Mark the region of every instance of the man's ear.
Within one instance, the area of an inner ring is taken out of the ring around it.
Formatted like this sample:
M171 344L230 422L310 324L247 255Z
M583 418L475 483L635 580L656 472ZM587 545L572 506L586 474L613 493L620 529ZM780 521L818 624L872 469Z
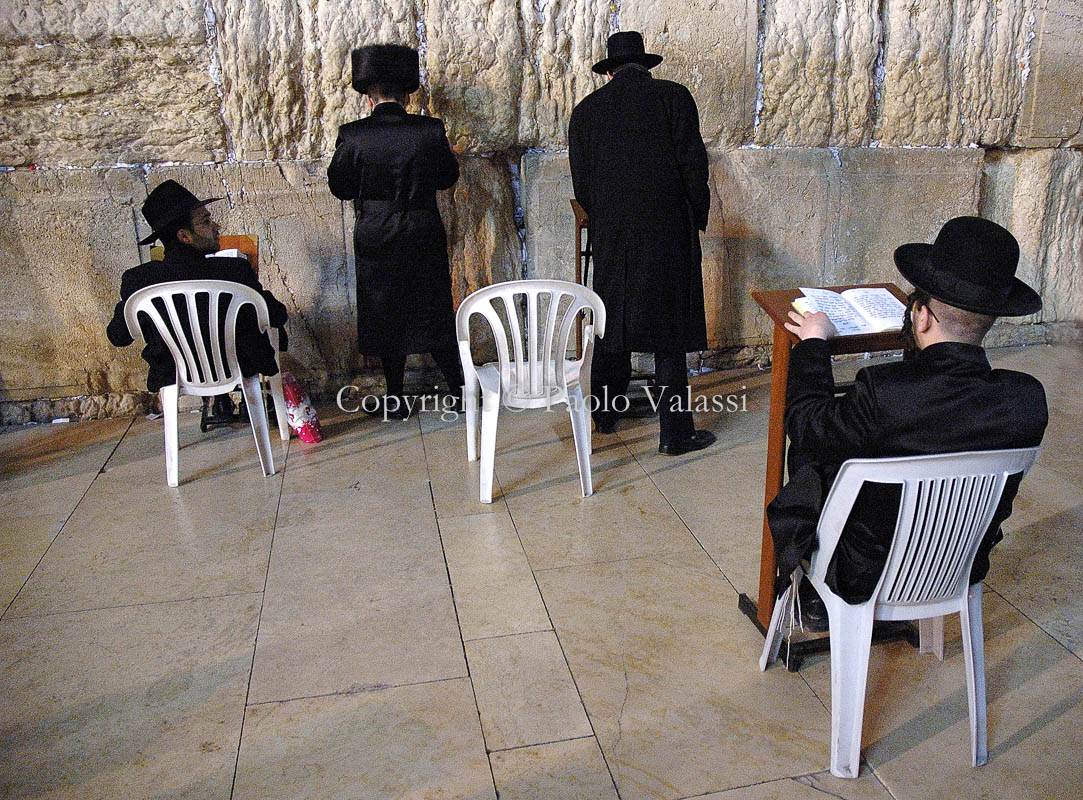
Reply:
M177 240L186 245L191 246L193 240L191 231L185 228L180 228L177 232L176 236Z
M933 318L927 305L920 305L915 307L913 313L913 326L915 333L927 333L932 326Z

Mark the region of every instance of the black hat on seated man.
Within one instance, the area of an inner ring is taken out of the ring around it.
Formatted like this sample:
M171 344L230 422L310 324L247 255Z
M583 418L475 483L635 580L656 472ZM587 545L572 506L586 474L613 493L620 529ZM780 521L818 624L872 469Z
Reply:
M361 94L366 94L373 85L378 84L399 88L407 95L417 90L420 85L419 57L417 51L409 47L390 44L379 44L365 46L352 51L352 87Z
M622 31L611 35L607 42L607 57L593 65L592 70L597 73L604 75L625 64L636 63L650 69L664 61L661 55L646 53L642 35L636 31Z
M170 179L158 185L148 196L141 208L142 214L152 229L152 233L138 242L139 245L146 245L161 237L163 231L196 209L212 202L223 199L219 197L200 200L188 190L174 180Z
M1020 252L1016 238L1007 230L994 222L979 217L965 216L951 219L942 227L933 244L917 243L905 244L895 250L894 259L901 274L911 283L937 300L966 311L993 316L1024 316L1041 310L1042 301L1037 292L1015 276Z

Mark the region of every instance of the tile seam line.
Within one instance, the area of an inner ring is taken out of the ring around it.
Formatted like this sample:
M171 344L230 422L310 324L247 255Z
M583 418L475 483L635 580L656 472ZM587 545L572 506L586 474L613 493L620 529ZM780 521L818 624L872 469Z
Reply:
M332 691L328 692L284 698L276 698L264 700L257 700L246 704L246 708L253 708L272 705L328 698L340 697L344 698L378 693L395 689L416 687L456 681L469 680L470 675L464 674L411 682L392 684L381 684L369 689Z
M235 597L242 597L263 594L260 590L241 592L228 592L219 594L201 595L179 598L175 598L134 603L124 603L120 604L54 611L37 614L27 614L7 616L3 618L3 622L18 620L43 619L61 616L113 610L159 606Z
M602 757L618 800L622 797L620 787L616 781L612 766L601 745L594 722L587 707L577 680L569 662L565 647L553 619L543 592L537 580L537 572L531 565L521 538L515 518L515 514L509 503L508 512L512 526L531 572L532 578L553 632L569 675L574 687L582 709ZM629 448L621 441L622 446L630 453Z
M5 607L3 614L0 614L0 622L7 620L10 610L48 554L57 540L61 536L74 514L91 490L120 445L133 426L136 418L133 416L130 420L128 425L117 439L112 449L95 472L87 486L50 540L48 545L15 594Z
M450 568L446 552L440 518L436 506L435 493L424 428L421 424L421 418L419 414L416 423L428 480L428 487L432 504L432 516L435 523L440 547L440 552L444 565L448 588L452 603L452 607L460 640L460 650L470 687L477 721L477 728L489 773L494 797L500 797L496 782L488 747L485 738L485 733L470 664L466 649L466 642L462 629L458 606L455 597L455 590L450 573Z
M258 645L258 640L266 598L266 592L271 562L286 479L286 472L290 452L292 448L293 438L287 440L286 454L283 459L281 471L282 477L279 482L278 497L267 556L264 569L264 580L263 589L260 593L260 607L257 616L252 645L252 653L244 700L240 710L240 723L237 739L236 752L229 794L231 800L235 793L243 735L247 714L248 702L251 692L253 674Z
M995 595L1021 616L1029 623L1033 625L1058 646L1078 661L1083 662L1083 656L1077 654L1070 648L1059 640L1051 633L1017 606L1005 595L999 591L992 588L983 580L982 582L983 592L991 593Z
M491 750L489 754L508 753L528 749L534 747L539 747L554 744L577 741L596 740L596 735L586 735L582 736L573 736L556 739L530 743Z
M476 637L469 639L464 639L464 641L469 643L490 641L498 639L505 639L519 636L536 635L536 634L553 632L553 628L547 628L543 629L537 629L526 631L520 631L504 634L496 634L485 636Z
M726 582L739 597L740 592L726 573L706 549L702 542L674 506L672 502L666 494L657 484L654 479L654 475L643 466L636 454L632 453L633 457L646 474L648 479L662 497L683 526L699 547L702 552L715 567Z

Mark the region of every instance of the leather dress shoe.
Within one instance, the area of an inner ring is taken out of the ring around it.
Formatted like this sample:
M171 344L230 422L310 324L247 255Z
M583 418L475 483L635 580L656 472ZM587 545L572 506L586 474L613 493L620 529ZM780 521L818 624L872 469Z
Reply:
M801 623L806 631L814 633L821 633L829 630L829 620L824 602L807 578L803 577L798 589L801 611Z
M676 456L703 449L716 442L716 436L712 432L704 430L696 430L691 435L677 439L671 442L659 443L658 452L665 455Z
M213 397L204 397L201 415L200 428L202 432L206 432L213 427L223 425L231 425L236 421L232 400L228 394L224 394Z
M605 414L600 414L594 417L595 431L602 434L612 434L616 432L617 415L613 412Z

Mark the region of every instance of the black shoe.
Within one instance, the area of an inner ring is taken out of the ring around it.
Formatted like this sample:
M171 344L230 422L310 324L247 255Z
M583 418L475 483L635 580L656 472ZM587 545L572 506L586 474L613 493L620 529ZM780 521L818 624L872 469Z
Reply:
M216 396L213 399L205 396L203 404L200 425L201 432L205 432L212 427L222 425L229 425L235 422L234 410L231 398L227 394Z
M829 631L829 622L825 604L815 589L807 579L803 577L798 589L801 612L801 624L806 631L814 633L820 633Z
M380 398L378 406L372 411L366 411L368 415L384 420L395 420L399 421L408 419L410 415L407 405L404 399L399 396L397 404L388 402L389 398L395 396L385 396Z
M666 455L677 456L703 449L716 442L716 436L712 432L704 430L697 430L690 435L668 443L664 442L659 444L658 453Z
M614 434L616 431L617 415L612 412L607 413L600 413L594 417L595 431L602 434Z

